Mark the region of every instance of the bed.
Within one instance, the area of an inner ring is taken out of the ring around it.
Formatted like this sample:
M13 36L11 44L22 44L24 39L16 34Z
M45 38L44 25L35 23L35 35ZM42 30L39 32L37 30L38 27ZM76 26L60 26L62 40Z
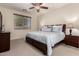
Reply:
M52 53L52 47L53 47L60 42L63 41L64 37L65 37L65 33L66 25L64 24L63 23L62 32L46 32L40 31L28 32L26 36L26 42L27 42L34 46L44 53L46 55L50 56ZM48 26L47 24L46 26ZM51 24L51 26L52 26L52 25Z

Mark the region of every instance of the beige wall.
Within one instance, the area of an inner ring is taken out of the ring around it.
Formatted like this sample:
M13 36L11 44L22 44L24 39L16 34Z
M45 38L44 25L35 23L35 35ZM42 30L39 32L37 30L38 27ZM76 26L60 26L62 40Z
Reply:
M27 32L37 30L38 27L39 29L39 24L43 25L46 24L57 24L66 23L66 21L64 20L75 17L76 15L78 18L78 19L74 24L75 27L78 28L79 28L79 4L72 4L68 6L67 6L54 10L50 9L52 10L50 11L44 15L40 15L40 16L34 14L24 13L26 12L17 11L9 9L2 7L0 7L0 10L3 16L3 23L5 27L5 31L10 31L11 33L11 39L14 39L25 38ZM13 13L21 14L24 15L28 16L29 14L32 18L32 21L31 19L32 22L31 21L32 24L31 23L32 27L31 29L19 30L15 30L14 27L14 22Z
M32 31L37 30L37 16L35 15L30 14L23 12L9 9L2 7L0 7L0 10L2 14L3 18L3 22L5 29L5 31L9 31L11 34L11 40L14 39L25 38L26 34L29 30L30 31L34 30ZM31 29L19 30L15 30L14 27L14 20L13 13L22 14L22 15L31 16L32 17L31 24L32 22L31 26L32 25Z
M45 14L46 15L42 15L41 19L42 18L40 22L42 25L45 24L56 24L67 23L66 20L66 19L70 19L76 16L77 18L78 16L78 19L75 23L74 21L74 26L77 28L79 28L79 4L70 4L66 6L55 10L54 11L52 10Z

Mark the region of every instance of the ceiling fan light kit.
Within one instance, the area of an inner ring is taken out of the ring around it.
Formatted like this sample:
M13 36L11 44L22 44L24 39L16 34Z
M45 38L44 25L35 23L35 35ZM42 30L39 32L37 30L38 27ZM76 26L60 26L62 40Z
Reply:
M44 6L41 5L44 3L32 3L33 7L28 8L30 9L34 9L34 8L38 11L36 12L40 12L40 9L48 9L48 7Z

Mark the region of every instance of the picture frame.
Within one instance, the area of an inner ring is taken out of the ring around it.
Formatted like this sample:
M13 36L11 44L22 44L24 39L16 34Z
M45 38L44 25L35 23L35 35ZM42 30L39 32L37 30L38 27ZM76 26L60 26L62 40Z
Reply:
M31 29L31 17L30 16L26 16L18 14L14 14L14 29Z

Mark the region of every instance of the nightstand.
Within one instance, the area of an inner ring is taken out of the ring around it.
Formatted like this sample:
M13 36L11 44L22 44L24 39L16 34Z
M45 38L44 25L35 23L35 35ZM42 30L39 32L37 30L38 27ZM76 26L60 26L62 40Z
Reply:
M79 48L79 36L67 35L66 34L64 41L65 44L73 46Z

